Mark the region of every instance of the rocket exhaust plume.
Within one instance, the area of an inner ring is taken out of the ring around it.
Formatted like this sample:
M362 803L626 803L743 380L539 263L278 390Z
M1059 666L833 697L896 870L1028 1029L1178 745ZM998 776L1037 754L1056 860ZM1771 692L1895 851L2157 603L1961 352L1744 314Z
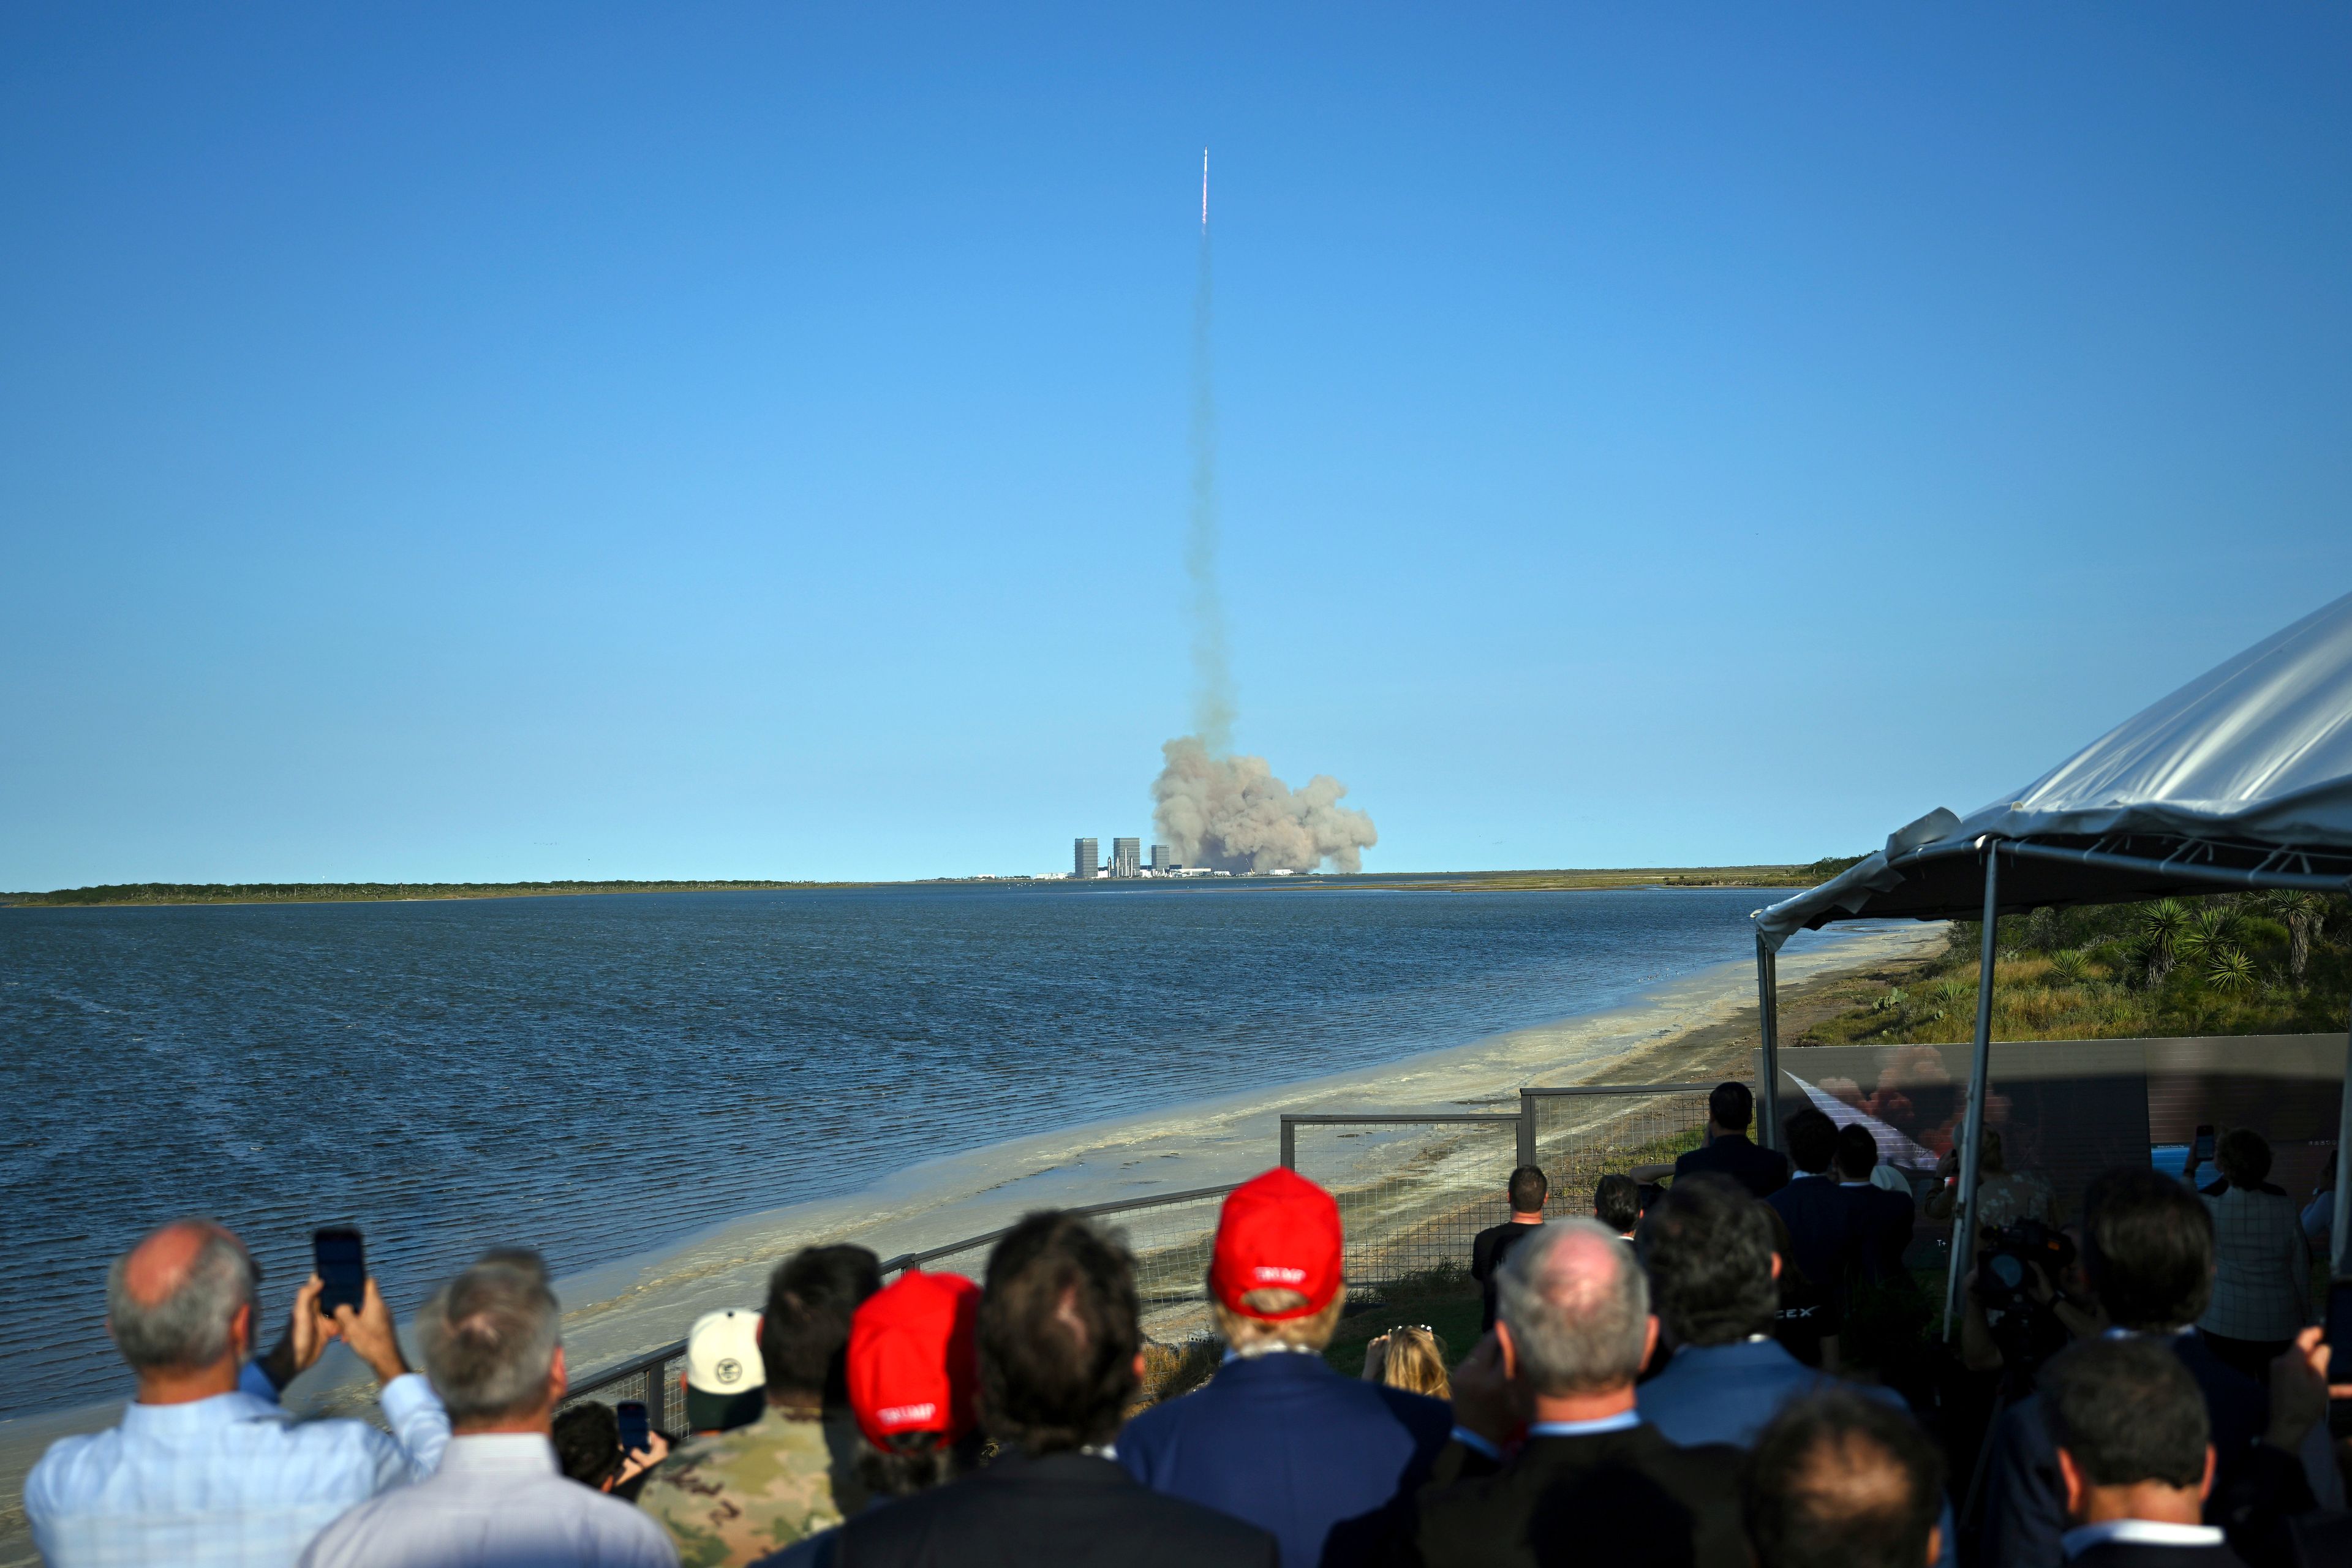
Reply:
M1203 150L1202 217L1193 317L1191 452L1192 462L1191 504L1185 554L1192 626L1192 655L1195 673L1194 729L1213 752L1229 750L1237 704L1230 666L1218 573L1220 536L1216 452L1217 427L1212 359L1213 303L1212 240L1208 222L1208 154Z
M1191 507L1185 550L1195 676L1194 733L1164 743L1164 769L1153 785L1155 828L1181 864L1230 870L1315 870L1328 860L1346 873L1361 869L1361 851L1378 841L1370 816L1338 805L1347 787L1328 775L1317 775L1295 794L1261 757L1230 755L1237 702L1230 664L1218 570L1220 535L1213 365L1213 274L1208 209L1208 154L1204 149L1197 281L1193 313Z

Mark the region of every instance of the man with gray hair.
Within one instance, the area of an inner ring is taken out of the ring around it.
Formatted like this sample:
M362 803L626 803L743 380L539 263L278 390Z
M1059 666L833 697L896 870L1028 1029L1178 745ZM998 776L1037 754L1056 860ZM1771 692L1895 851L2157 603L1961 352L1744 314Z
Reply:
M436 1472L420 1484L385 1494L349 1512L318 1538L301 1560L305 1568L553 1568L562 1565L675 1568L677 1557L665 1530L629 1504L565 1479L557 1462L551 1438L553 1416L567 1386L558 1304L537 1255L509 1248L491 1253L438 1291L419 1313L416 1327L428 1376L449 1413L454 1433Z
M1454 1374L1456 1430L1407 1528L1412 1560L1429 1565L1590 1562L1620 1568L1748 1568L1738 1501L1739 1454L1725 1445L1678 1448L1643 1422L1635 1408L1634 1382L1658 1338L1644 1273L1621 1238L1590 1218L1551 1222L1513 1248L1498 1276L1496 1327ZM1502 1459L1503 1445L1523 1426L1528 1438L1515 1457Z
M137 1394L115 1428L57 1441L27 1477L23 1498L38 1551L56 1568L106 1568L133 1564L290 1564L327 1523L371 1496L432 1471L448 1437L448 1421L425 1380L408 1371L375 1279L366 1279L362 1307L339 1306L331 1319L319 1310L322 1282L314 1275L296 1291L288 1332L272 1352L251 1361L259 1272L238 1237L210 1219L183 1219L155 1229L113 1263L107 1282L109 1332L137 1378ZM293 1423L278 1403L281 1389L315 1363L331 1339L341 1338L375 1373L389 1435L355 1419Z

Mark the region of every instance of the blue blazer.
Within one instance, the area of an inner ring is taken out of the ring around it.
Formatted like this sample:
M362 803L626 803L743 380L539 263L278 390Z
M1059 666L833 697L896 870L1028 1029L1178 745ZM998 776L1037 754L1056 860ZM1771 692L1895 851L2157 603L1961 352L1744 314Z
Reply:
M1284 1568L1342 1568L1370 1562L1387 1541L1379 1514L1399 1495L1420 1488L1452 1430L1452 1406L1446 1402L1346 1377L1316 1354L1276 1352L1228 1361L1206 1386L1143 1411L1127 1425L1116 1441L1117 1458L1131 1476L1154 1490L1213 1508L1265 1530L1278 1539Z
M1842 1388L1907 1411L1899 1394L1881 1386L1846 1383L1802 1364L1773 1340L1714 1346L1685 1346L1675 1352L1662 1373L1637 1387L1637 1413L1670 1441L1683 1447L1725 1442L1746 1449L1785 1405L1818 1390ZM1948 1500L1941 1510L1942 1542L1938 1563L1949 1568L1956 1547L1953 1515Z

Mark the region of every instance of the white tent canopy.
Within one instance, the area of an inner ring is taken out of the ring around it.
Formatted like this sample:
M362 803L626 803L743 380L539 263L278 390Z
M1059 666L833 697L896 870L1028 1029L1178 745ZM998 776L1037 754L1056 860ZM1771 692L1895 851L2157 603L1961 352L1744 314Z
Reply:
M1853 917L1975 915L1982 894L1980 840L1990 837L2033 848L2003 870L2003 912L2052 904L2111 901L2238 886L2295 886L2352 890L2352 594L2232 658L2136 715L2032 783L1961 818L1939 809L1891 835L1885 847L1827 883L1758 912L1759 933L1775 950L1795 931Z
M2041 907L2257 887L2352 893L2352 595L2346 595L2215 668L2111 731L2030 784L1961 818L1941 808L1891 834L1885 847L1828 882L1756 912L1763 1058L1760 1089L1768 1131L1777 1131L1778 1068L1776 954L1790 934L1847 918L1982 918L1984 924L1978 1016L1968 1117L1962 1134L1961 1215L1948 1299L1948 1325L1961 1260L1972 1256L1974 1199L1990 1032L1995 916ZM2336 1272L2352 1268L2352 1181L2339 1181L2334 1236ZM2343 1096L2339 1148L2352 1146L2352 1091Z

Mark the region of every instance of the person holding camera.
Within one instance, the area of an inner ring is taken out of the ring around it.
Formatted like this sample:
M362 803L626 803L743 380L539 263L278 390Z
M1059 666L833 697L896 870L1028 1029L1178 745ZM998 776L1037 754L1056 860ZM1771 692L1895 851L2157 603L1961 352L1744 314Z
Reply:
M2326 1384L2312 1369L2316 1331L2271 1367L2267 1388L2224 1363L2190 1330L2209 1303L2215 1259L2212 1220L2199 1195L2181 1183L2146 1167L2119 1167L2096 1177L2085 1193L2081 1254L2092 1303L2079 1325L2101 1337L2140 1337L2169 1347L2200 1388L2217 1467L2205 1521L2227 1527L2232 1540L2275 1536L2284 1517L2311 1509L2321 1479L2304 1458L2305 1441L2326 1413ZM1982 1560L2010 1568L2056 1568L2066 1557L2067 1491L2040 1394L2013 1403L1998 1419L1990 1454Z
M257 1357L259 1270L237 1236L209 1219L187 1218L159 1226L114 1262L107 1280L107 1331L137 1378L137 1394L116 1427L55 1442L26 1479L23 1503L43 1561L54 1565L226 1562L291 1565L319 1532L352 1506L434 1473L450 1440L450 1419L426 1379L409 1370L375 1279L365 1276L359 1306L321 1307L324 1281L315 1274L296 1290L287 1333L275 1349ZM376 1375L387 1433L355 1418L295 1422L279 1403L284 1387L315 1363L331 1339L341 1338Z

